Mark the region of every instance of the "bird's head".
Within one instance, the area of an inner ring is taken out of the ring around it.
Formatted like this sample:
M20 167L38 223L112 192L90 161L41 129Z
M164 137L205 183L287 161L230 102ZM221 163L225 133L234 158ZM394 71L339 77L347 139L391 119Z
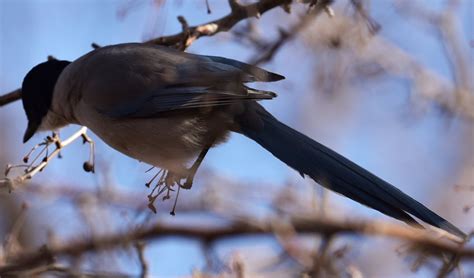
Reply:
M22 84L22 102L28 121L28 125L23 138L23 142L27 142L37 131L48 112L52 103L54 89L57 81L60 75L66 66L71 63L68 61L61 61L53 59L37 65L30 70L25 77Z

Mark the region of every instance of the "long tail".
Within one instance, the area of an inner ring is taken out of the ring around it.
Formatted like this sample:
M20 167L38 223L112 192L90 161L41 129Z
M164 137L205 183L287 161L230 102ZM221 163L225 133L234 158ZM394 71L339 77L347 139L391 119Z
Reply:
M425 222L463 238L467 237L461 230L400 190L330 149L280 122L258 104L254 103L248 106L248 111L238 119L239 131L262 146L279 159L303 175L307 175L320 184L326 187L385 214L415 226L421 226L410 214Z

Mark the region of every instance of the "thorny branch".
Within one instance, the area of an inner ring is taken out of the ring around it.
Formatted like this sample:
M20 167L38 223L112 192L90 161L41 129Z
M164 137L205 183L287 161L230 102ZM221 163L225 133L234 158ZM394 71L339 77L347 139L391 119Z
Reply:
M45 246L38 251L28 252L21 252L9 258L8 262L0 267L0 274L7 274L34 268L46 263L53 263L55 258L62 256L73 256L91 251L107 250L128 245L137 241L151 240L171 236L194 238L207 242L238 236L265 234L277 234L281 232L272 222L260 223L255 223L251 221L241 221L225 227L188 227L159 224L125 233L110 234L105 236L98 236L93 239L70 241L66 244L60 245ZM369 222L349 222L326 219L294 219L289 222L291 229L301 234L309 233L323 234L327 236L339 234L358 234L389 237L408 241L435 255L442 253L455 254L459 259L474 260L474 249L465 248L439 238L426 231L414 229L401 224Z

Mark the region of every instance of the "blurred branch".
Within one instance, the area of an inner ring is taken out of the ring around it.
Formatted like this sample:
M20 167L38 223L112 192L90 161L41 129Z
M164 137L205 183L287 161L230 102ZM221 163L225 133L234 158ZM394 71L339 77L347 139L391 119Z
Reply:
M444 51L446 58L449 63L455 87L452 91L452 101L449 103L441 103L441 105L449 110L454 106L461 107L463 114L468 116L471 120L474 119L474 98L472 94L473 85L471 77L473 73L468 61L469 54L467 48L468 42L462 34L456 12L459 11L460 1L456 0L448 0L439 12L432 11L422 5L417 1L398 0L396 6L402 14L420 22L425 23L434 29L439 37L440 43Z
M320 0L310 7L310 12L301 18L299 22L290 28L290 30L286 31L282 29L279 30L279 38L274 42L267 45L263 50L263 54L259 56L254 58L250 63L256 65L266 62L270 61L273 57L284 44L291 40L310 24L315 17L323 11L325 11L331 16L333 15L333 11L328 7L334 0Z
M149 268L148 263L146 260L144 252L145 246L145 244L141 242L136 242L134 246L138 254L139 262L140 260L141 272L140 277L143 278L149 277L148 276Z
M333 84L331 80L339 80L335 83L340 84L340 74L348 74L344 70L358 64L367 65L374 65L391 75L408 79L413 98L424 100L428 103L433 104L452 115L472 121L474 117L474 96L469 92L473 89L463 86L457 78L448 79L417 60L413 55L382 36L375 36L371 30L367 31L367 18L355 19L342 13L338 16L331 20L320 21L306 32L307 37L318 57L328 60L315 70L319 75L327 74L328 83ZM453 46L448 49L458 49L454 52L460 57L454 58L447 55L447 59L454 65L463 57L469 58L464 52ZM448 39L442 36L439 41L443 44L454 44ZM356 80L365 80L366 76L358 75ZM322 82L318 79L318 86L323 88ZM465 68L464 66L454 66L451 68ZM332 68L331 59L336 59L333 66ZM466 69L459 72L470 71ZM463 76L467 74L457 74ZM415 15L420 14L416 11Z
M366 9L362 0L350 0L352 5L353 5L358 14L362 17L367 24L369 30L372 34L376 34L381 28L380 24L377 22L371 17Z
M102 277L125 278L130 278L130 275L126 275L115 272L89 271L78 271L66 266L59 264L52 264L37 268L30 271L22 272L23 277Z
M470 94L469 91L458 87L459 84L452 83L420 63L413 57L399 47L392 44L388 41L380 38L373 41L388 53L391 53L390 57L383 53L378 53L378 58L381 66L387 71L400 76L405 76L412 80L416 95L432 102L438 105L447 111L454 115L459 115L468 120L474 120L474 95Z
M102 188L98 190L86 190L78 184L69 184L61 186L50 184L47 186L42 186L39 184L29 183L20 189L23 196L28 195L28 198L43 200L46 199L50 201L63 200L74 205L78 205L86 199L91 200L102 205L102 207L108 207L115 210L122 209L139 212L144 212L147 208L147 203L144 196L141 192L134 193L130 192L124 192L117 190L115 185L107 184L103 184ZM200 213L209 212L214 204L210 192L204 191L194 191L192 195L193 198L189 198L189 195L184 195L179 208L179 213ZM168 216L168 203L164 202L160 202L156 205L158 213L165 212Z
M459 1L451 0L446 2L446 7L439 16L439 24L438 26L439 32L442 38L441 43L442 41L447 57L451 64L454 79L460 88L457 93L461 99L463 93L468 93L467 89L472 88L472 72L470 72L469 62L464 58L469 56L467 49L464 47L468 45L468 41L459 33L461 29L458 25L456 10L459 9Z
M0 267L0 274L7 274L30 269L46 263L51 263L59 256L76 256L86 252L104 250L126 246L137 241L157 239L169 236L173 236L195 238L207 242L238 236L273 234L283 233L287 231L277 228L283 226L277 221L267 221L263 223L255 223L251 221L239 221L225 227L185 227L181 225L157 224L153 226L134 230L130 232L96 236L92 239L78 240L68 240L66 244L60 244L49 246L45 246L38 251L28 252L20 252L6 259L7 263ZM439 238L424 230L417 230L401 224L374 222L337 221L329 219L292 219L290 229L300 233L313 233L322 234L327 237L339 234L358 234L389 237L408 241L427 250L423 250L437 256L441 253L453 254L460 259L474 260L474 249L464 247Z

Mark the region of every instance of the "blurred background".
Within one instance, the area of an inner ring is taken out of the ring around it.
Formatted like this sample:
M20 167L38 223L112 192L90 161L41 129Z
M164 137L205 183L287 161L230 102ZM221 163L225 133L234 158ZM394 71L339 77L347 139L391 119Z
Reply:
M280 120L336 151L396 186L467 232L474 230L474 115L473 86L474 40L474 0L400 0L366 1L336 0L332 6L335 15L320 14L260 66L285 76L285 80L269 84L255 84L258 88L278 92L278 99L261 103ZM197 175L192 190L180 192L175 217L169 214L175 197L166 201L156 200L157 215L147 208L150 189L144 185L154 174L145 172L149 166L118 153L90 133L96 144L96 174L86 173L81 164L87 160L89 148L78 141L63 150L61 159L55 159L28 183L11 193L0 196L0 236L5 240L0 256L2 263L8 262L8 255L50 244L123 232L160 223L171 225L211 227L250 217L256 221L274 217L287 217L300 214L347 220L363 219L393 221L381 214L321 188L309 179L304 179L255 143L239 135L232 135L228 142L210 151ZM182 15L192 27L219 18L230 13L228 1L218 0L35 0L0 0L0 95L20 88L25 73L51 55L58 59L73 60L92 50L91 43L102 45L143 41L180 32L182 27L176 17ZM113 251L88 252L72 258L59 258L57 264L65 267L30 274L66 275L73 274L129 275L134 276L144 274L144 260L150 277L202 277L216 275L235 277L294 277L305 273L321 240L316 234L292 239L290 248L271 236L238 236L207 242L198 239L169 236L143 242L140 249L127 245ZM419 257L403 250L401 242L380 237L371 238L359 235L340 236L331 242L332 259L319 274L323 277L432 277L442 265L438 260L429 258L417 265ZM252 18L242 21L229 31L198 39L186 51L199 54L222 56L248 62L255 61L279 36L279 28L290 31L306 13L309 1L293 1L290 14L281 8L274 8L259 19ZM26 145L21 143L26 121L21 101L0 107L0 168L20 163L24 155L47 134L38 135ZM474 277L474 264L464 263L452 276ZM60 133L64 138L78 130L79 126L69 126Z

